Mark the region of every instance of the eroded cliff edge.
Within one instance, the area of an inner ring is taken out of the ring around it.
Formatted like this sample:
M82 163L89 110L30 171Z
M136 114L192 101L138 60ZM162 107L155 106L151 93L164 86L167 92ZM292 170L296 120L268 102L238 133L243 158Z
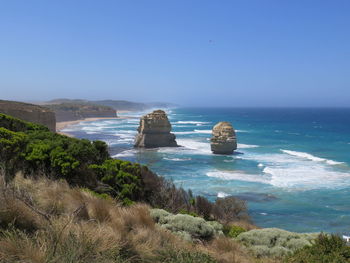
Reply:
M32 104L20 102L12 101L0 100L0 112L14 117L23 120L43 125L47 127L54 132L56 131L56 120L55 113L48 108Z

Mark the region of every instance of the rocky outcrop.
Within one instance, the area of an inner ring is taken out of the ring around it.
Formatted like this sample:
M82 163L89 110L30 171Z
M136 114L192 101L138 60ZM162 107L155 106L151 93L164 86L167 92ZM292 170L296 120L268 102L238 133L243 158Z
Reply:
M234 150L238 149L237 148L237 146L236 135L234 129L230 123L228 122L218 122L213 128L212 132L211 145L211 149L214 154L232 154Z
M48 127L51 131L56 132L56 124L55 113L50 110L50 109L36 105L25 103L13 101L8 101L0 100L0 113L6 114L14 117L19 119L43 125Z
M140 124L138 128L138 134L135 139L135 147L153 148L160 147L174 147L178 146L176 142L176 138L174 134L170 133L172 128L167 116L165 112L161 110L157 110L143 116L140 120Z

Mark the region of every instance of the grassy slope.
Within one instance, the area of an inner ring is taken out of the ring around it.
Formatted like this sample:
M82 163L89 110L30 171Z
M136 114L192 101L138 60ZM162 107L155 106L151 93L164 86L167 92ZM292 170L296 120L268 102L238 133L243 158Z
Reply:
M149 207L143 204L138 204L128 207L123 207L112 199L103 199L78 188L72 188L64 181L52 181L46 178L32 179L27 179L19 175L8 185L0 184L0 262L90 262L209 262L256 262L239 244L228 238L222 237L206 242L194 244L183 240L155 223L149 214Z

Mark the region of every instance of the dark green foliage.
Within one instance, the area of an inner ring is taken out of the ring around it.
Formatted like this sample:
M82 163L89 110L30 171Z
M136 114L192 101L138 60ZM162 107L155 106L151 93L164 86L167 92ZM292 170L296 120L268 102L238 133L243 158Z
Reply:
M103 164L99 165L94 164L89 167L94 170L97 175L98 179L102 182L112 187L118 199L122 200L124 204L129 205L131 204L131 200L135 200L139 199L141 192L141 184L140 171L141 169L139 164L135 164L131 163L131 162L113 159L107 159Z
M345 244L347 243L338 236L334 235L330 235L320 234L318 238L314 242L311 246L307 246L297 251L293 254L285 259L285 262L292 263L346 263L350 262L350 247Z
M22 132L38 130L45 131L50 130L46 127L42 125L32 123L20 120L16 118L3 114L0 113L0 127L16 132Z
M0 128L0 168L4 169L5 175L6 175L5 179L8 180L14 176L16 170L15 167L18 161L20 154L22 150L25 145L27 135L22 132L14 132L1 127Z
M0 114L0 147L0 164L5 167L7 177L12 177L16 171L23 171L25 175L43 175L55 178L64 178L71 183L90 187L97 184L97 182L92 170L87 167L92 164L101 164L109 155L107 149L107 145L103 142L91 142L87 140L81 140L65 136L50 132L46 127L19 120L2 114Z
M37 174L38 172L52 177L64 178L71 183L79 185L88 185L93 184L96 179L92 171L88 167L92 164L99 164L103 162L103 157L108 154L106 146L102 147L103 142L97 143L92 143L87 140L81 140L64 136L49 132L36 131L28 133L28 142L22 154L24 161L24 169L27 174Z
M233 225L225 225L223 231L225 235L226 236L231 238L235 238L240 234L247 231L245 228L239 226Z

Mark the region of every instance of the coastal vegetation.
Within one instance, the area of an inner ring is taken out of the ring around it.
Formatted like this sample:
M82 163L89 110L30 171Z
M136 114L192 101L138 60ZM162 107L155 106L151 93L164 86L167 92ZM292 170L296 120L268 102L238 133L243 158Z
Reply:
M107 146L104 142L83 140L52 133L44 126L23 121L0 113L0 262L87 262L209 262L235 263L256 262L349 262L349 249L339 237L334 236L310 234L299 234L277 229L257 229L250 220L245 202L234 197L218 198L214 203L202 196L196 196L191 192L175 186L173 182L157 175L143 165L110 158ZM343 261L331 261L335 258Z

